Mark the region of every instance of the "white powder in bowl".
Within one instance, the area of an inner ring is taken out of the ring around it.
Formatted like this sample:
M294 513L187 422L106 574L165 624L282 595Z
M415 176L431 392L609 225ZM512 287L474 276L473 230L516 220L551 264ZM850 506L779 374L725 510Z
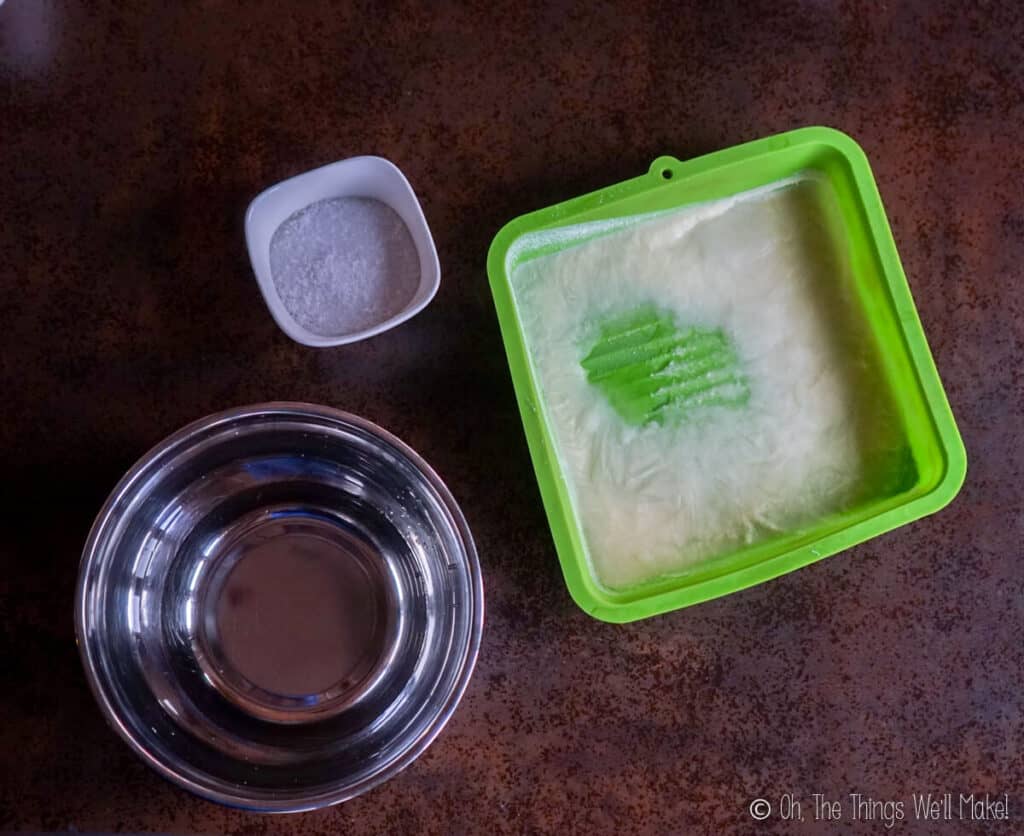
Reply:
M386 321L406 307L417 290L420 278L419 259L415 244L406 225L394 210L379 200L365 197L340 197L316 202L290 216L275 231L270 244L271 274L282 303L298 324L312 333L323 336L337 336L363 330Z

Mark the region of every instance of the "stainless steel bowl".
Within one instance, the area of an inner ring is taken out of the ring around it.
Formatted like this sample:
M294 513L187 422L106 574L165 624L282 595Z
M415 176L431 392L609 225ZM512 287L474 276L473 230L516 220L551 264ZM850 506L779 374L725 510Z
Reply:
M308 810L344 801L384 781L416 758L440 732L467 685L477 654L482 626L483 596L478 559L465 519L442 481L412 449L368 421L331 409L302 404L276 403L236 409L203 419L176 433L145 455L119 483L98 516L85 547L76 600L76 628L84 666L96 698L115 730L158 772L199 795L225 804L268 812Z

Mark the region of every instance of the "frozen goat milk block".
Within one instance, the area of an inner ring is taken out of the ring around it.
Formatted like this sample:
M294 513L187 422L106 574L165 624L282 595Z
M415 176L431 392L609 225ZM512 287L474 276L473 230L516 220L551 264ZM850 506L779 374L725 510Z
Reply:
M870 457L891 455L901 442L891 405L862 396L862 382L877 374L877 355L857 303L836 201L828 182L808 174L723 199L650 215L537 232L561 249L520 262L511 279L531 363L573 503L582 526L587 554L596 579L612 590L683 571L704 560L818 520L859 500ZM600 337L601 323L652 307L684 329L723 334L750 391L744 404L695 406L680 420L632 424L621 417L600 387L589 381L581 362Z

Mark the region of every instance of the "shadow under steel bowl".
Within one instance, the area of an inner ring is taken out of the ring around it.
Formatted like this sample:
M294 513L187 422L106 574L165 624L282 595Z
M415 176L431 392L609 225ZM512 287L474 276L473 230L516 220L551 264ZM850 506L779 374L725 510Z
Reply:
M309 810L344 801L379 784L413 761L439 733L462 696L475 663L482 628L483 590L477 555L465 519L443 482L413 450L369 421L335 410L306 404L272 403L230 410L192 423L151 450L122 479L100 512L84 550L76 599L76 632L86 672L97 700L112 726L145 761L170 780L210 800L255 811L278 812Z

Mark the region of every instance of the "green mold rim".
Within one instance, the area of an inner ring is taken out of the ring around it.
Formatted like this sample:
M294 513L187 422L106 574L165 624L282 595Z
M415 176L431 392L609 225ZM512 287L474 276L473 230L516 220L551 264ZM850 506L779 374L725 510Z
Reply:
M956 496L966 476L966 452L925 337L867 157L854 139L830 127L805 127L684 161L671 156L658 156L644 175L514 218L496 234L487 256L488 277L530 454L563 575L572 599L587 613L606 622L625 623L686 607L759 584L832 555L941 509ZM856 291L868 318L885 373L879 383L896 402L915 467L915 483L894 496L880 497L798 531L718 556L687 571L633 587L612 590L600 585L590 569L583 533L541 404L509 280L509 257L515 243L528 234L573 224L657 211L724 197L810 170L824 175L835 189L850 245Z

